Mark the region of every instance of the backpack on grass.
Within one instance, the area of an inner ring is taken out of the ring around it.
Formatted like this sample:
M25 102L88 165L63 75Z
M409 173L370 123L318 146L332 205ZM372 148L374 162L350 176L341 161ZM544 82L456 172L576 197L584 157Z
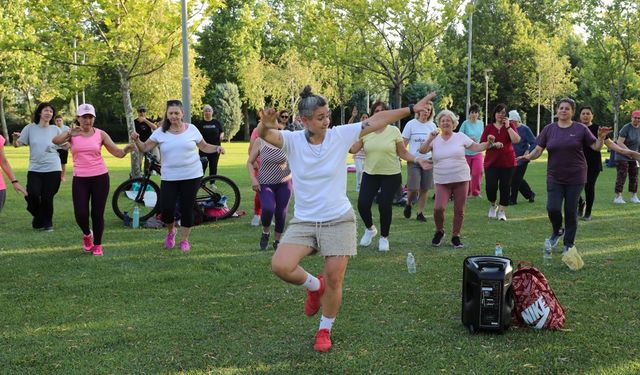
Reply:
M562 329L565 323L565 309L560 303L541 271L536 268L529 262L520 262L516 270L513 274L512 283L512 287L515 303L512 312L513 319L517 325L530 327L536 329Z

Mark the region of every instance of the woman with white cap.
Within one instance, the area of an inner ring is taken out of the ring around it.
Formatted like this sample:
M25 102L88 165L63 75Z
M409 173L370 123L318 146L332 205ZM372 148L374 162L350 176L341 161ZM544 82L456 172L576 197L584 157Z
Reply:
M29 145L29 167L27 177L27 194L24 198L27 202L27 209L33 217L32 222L32 227L37 230L53 231L53 217L54 209L53 200L59 189L61 178L61 163L56 147L52 142L53 137L60 134L61 130L52 123L56 113L55 108L49 102L42 102L36 109L33 116L33 122L23 128L21 132L13 133L13 144L15 148L24 145Z
M122 158L136 147L131 144L119 149L107 133L93 126L96 118L95 108L90 104L80 104L77 109L77 118L79 126L58 135L51 140L57 145L69 143L74 163L72 189L72 195L75 219L83 234L83 248L86 253L91 253L95 256L103 256L102 236L104 231L104 213L109 192L109 173L101 153L102 145L115 157ZM91 228L89 223L91 217Z
M520 142L513 144L516 157L521 156L533 150L536 145L536 139L529 127L521 122L521 118L517 110L511 110L508 115L509 123L516 131L520 137ZM534 202L536 194L532 191L530 186L524 178L528 165L527 161L521 159L517 161L517 165L511 181L510 200L509 205L516 205L517 201L518 191L522 194L525 199L532 203Z

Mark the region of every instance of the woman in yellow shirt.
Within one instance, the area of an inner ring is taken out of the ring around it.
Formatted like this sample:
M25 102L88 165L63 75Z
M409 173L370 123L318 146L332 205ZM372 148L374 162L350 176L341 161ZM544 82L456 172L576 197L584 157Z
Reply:
M366 228L360 242L360 246L369 246L378 232L373 223L371 208L376 195L378 195L378 204L380 220L381 234L378 245L378 251L390 251L388 239L392 217L392 204L394 196L402 182L400 159L421 164L422 169L430 169L431 165L428 161L416 159L416 157L408 152L404 145L400 130L396 126L388 125L386 127L366 135L353 145L350 152L354 154L363 149L366 155L358 200L358 210ZM385 103L380 101L373 104L372 109L372 114L389 109Z

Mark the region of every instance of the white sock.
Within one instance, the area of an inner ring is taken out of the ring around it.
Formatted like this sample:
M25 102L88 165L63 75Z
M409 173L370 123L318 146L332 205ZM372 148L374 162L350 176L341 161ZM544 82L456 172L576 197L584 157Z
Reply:
M333 324L336 318L329 318L323 315L322 315L320 320L319 329L326 329L330 331L331 331Z
M320 289L320 283L319 279L312 275L307 272L307 277L306 281L302 284L305 288L311 291L316 291Z

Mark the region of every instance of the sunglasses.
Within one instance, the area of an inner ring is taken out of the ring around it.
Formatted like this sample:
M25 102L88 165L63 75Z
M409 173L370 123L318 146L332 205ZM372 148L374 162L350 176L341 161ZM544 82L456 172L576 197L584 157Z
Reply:
M280 118L284 118L285 119L290 117L287 115L281 115Z

